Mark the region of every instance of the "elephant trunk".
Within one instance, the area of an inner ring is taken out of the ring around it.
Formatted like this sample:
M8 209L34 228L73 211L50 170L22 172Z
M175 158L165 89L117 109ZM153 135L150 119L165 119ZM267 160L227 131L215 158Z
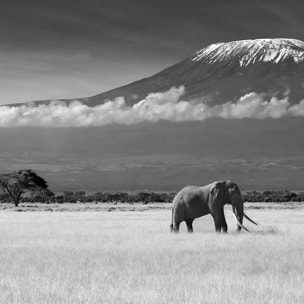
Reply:
M243 226L243 222L244 210L243 203L242 199L239 198L235 201L231 201L233 213L236 221L237 223L237 231L241 231L242 227L245 231L249 231Z
M232 208L233 214L237 223L237 231L241 231L242 227L245 231L251 232L246 228L244 227L243 222L243 217L247 218L250 221L254 224L257 225L257 223L255 222L246 215L244 211L244 204L242 196L240 190L236 184L232 182L228 183L229 198L229 202L232 206Z

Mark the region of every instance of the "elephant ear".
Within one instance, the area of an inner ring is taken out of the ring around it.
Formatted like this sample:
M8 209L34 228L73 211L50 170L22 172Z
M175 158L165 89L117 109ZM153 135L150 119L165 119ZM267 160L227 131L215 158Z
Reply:
M220 183L214 183L214 185L212 187L210 192L213 198L213 199L217 199L218 198L220 193L221 187Z

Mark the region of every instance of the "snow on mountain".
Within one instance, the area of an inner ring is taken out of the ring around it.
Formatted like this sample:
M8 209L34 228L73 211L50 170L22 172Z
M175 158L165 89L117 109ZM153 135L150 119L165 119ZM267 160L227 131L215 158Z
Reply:
M230 61L236 58L241 66L248 66L249 64L253 64L257 62L267 62L278 63L288 59L290 59L297 63L304 61L304 42L294 39L280 39L262 39L248 40L234 41L226 43L219 43L213 44L195 53L192 58L192 61L203 61L209 64L225 61Z

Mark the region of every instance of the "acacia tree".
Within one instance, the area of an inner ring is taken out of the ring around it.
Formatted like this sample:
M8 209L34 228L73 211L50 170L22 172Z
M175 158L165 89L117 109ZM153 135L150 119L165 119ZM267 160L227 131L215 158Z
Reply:
M13 201L16 207L19 205L21 196L26 191L40 191L48 188L47 182L43 178L39 176L33 171L29 169L19 170L20 171L0 175L0 186L3 190L9 194Z

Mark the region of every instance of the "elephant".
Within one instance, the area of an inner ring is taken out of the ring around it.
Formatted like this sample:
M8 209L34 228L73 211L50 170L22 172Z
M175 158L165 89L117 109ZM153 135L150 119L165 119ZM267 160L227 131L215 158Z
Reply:
M212 183L204 186L187 186L178 192L174 198L172 204L172 222L170 226L171 231L178 232L179 230L180 223L184 221L186 222L188 232L193 233L193 222L195 218L198 218L208 214L211 214L214 220L215 228L216 232L220 233L221 232L226 233L228 229L224 213L224 204L231 204L234 217L237 223L237 231L240 232L242 228L247 231L250 231L243 226L243 217L247 218L251 222L256 225L258 225L244 213L243 199L239 187L235 182L229 181L216 181Z

